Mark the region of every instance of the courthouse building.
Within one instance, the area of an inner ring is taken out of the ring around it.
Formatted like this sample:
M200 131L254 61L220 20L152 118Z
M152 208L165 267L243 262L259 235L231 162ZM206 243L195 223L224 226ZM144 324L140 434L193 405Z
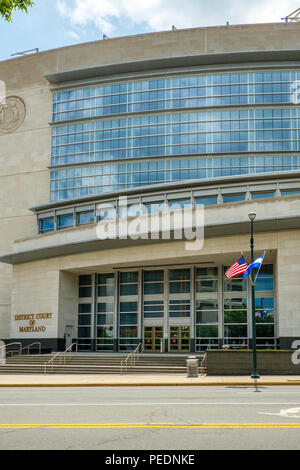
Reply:
M257 279L255 304L258 347L288 349L300 335L300 54L299 46L300 25L296 23L279 23L184 29L102 40L37 53L0 62L0 79L6 88L6 100L0 104L0 339L25 345L41 341L42 347L57 351L76 340L80 351L127 351L142 342L145 352L196 352L225 345L251 347L251 285L242 276L227 280L224 273L242 254L250 262L250 212L256 212L254 224L254 256L266 255ZM144 214L179 214L184 207L194 214L203 206L204 210L204 243L192 249L171 230L171 237L131 237L100 239L97 227L119 220L132 222L143 209Z

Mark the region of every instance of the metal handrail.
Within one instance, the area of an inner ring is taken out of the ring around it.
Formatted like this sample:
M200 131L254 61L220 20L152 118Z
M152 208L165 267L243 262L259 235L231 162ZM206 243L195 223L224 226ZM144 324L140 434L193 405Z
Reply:
M202 372L206 369L206 362L207 356L205 352L202 359L202 361L200 363L199 369L200 368Z
M35 342L33 343L32 343L29 345L21 349L20 352L22 355L22 351L28 348L28 354L29 356L30 347L36 344L40 345L39 346L39 354L41 354L41 342Z
M125 372L127 372L127 370L129 359L130 361L130 367L132 367L135 365L136 359L137 357L138 359L139 349L141 349L142 343L139 343L135 349L134 351L130 352L126 358L122 361L121 362L121 373L123 373L123 366L125 366Z
M64 365L66 362L66 353L69 352L70 354L69 358L70 357L71 358L73 346L75 345L76 347L76 354L78 351L78 344L79 343L75 342L73 343L62 353L64 357Z
M54 365L53 363L56 357L60 356L60 365L61 363L61 351L60 351L56 353L48 362L44 363L44 374L48 373L47 372L47 366L51 364L52 362L52 373L53 371L53 365Z
M20 345L20 348L18 353L21 354L22 343L20 342L13 342L11 343L10 343L0 346L0 348L7 348L9 346L17 344ZM5 353L5 357L9 352L13 352L11 351L6 351Z
M70 357L71 355L73 346L76 345L76 353L78 349L78 345L77 342L73 342L65 351L62 352L60 351L55 354L49 361L44 364L44 374L46 374L47 370L47 366L52 365L52 373L54 369L54 359L55 361L56 357L60 357L60 366L62 362L62 357L64 357L64 365L66 362L66 353L69 352L70 352Z

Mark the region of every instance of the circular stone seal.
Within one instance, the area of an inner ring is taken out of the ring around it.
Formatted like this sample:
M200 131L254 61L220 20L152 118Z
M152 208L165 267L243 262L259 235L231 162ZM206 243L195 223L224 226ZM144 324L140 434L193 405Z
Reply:
M23 122L25 118L26 112L25 104L21 98L14 96L10 96L5 99L4 102L0 103L0 133L7 133L15 131Z

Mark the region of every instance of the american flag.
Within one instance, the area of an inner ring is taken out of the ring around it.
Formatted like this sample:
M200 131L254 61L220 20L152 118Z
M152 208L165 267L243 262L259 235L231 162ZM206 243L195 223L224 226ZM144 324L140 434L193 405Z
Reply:
M225 273L226 277L229 279L238 275L239 274L244 273L247 269L247 265L243 256L239 259L239 260L232 265Z

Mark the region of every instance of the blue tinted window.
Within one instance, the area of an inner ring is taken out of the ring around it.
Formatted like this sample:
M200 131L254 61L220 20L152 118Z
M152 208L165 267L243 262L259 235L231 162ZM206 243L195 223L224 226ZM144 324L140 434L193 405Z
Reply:
M68 214L70 215L64 215L58 216L58 228L61 229L62 229L74 226L73 225L73 220L74 222L73 214Z
M54 230L54 218L47 218L49 219L44 219L40 220L40 233L46 233L50 232Z
M229 195L223 195L223 201L224 203L228 203L232 202L241 201L245 200L245 194L231 194Z
M196 205L206 205L217 204L217 196L210 196L206 197L196 198L195 201Z
M254 199L259 199L271 197L274 197L275 193L274 191L270 191L266 192L263 192L251 193L251 198Z
M281 190L281 194L282 196L286 196L300 194L300 190Z
M77 220L78 224L84 224L93 223L94 221L94 211L90 211L86 212L78 213L77 217L79 218Z

